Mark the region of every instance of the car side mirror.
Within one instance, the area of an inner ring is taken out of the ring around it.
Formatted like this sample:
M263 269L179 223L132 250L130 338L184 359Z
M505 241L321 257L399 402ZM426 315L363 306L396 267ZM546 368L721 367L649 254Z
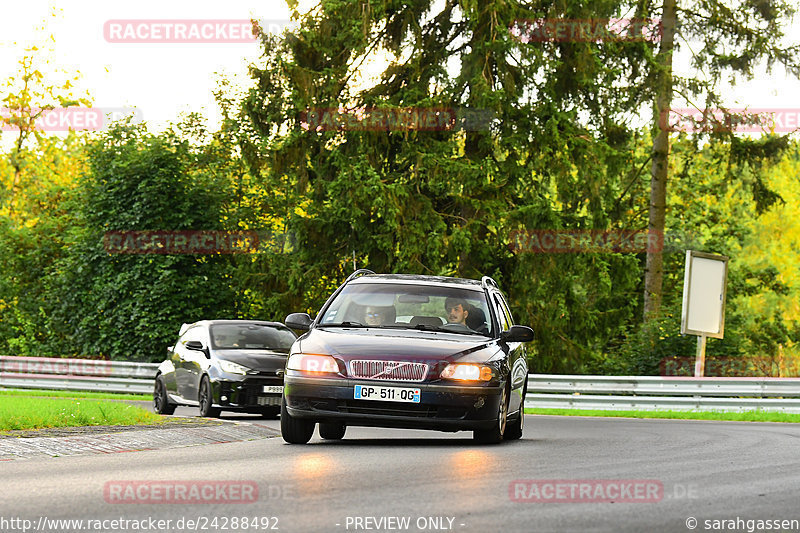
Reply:
M305 331L309 330L312 323L312 320L308 313L290 313L286 318L284 322L289 328L297 330Z
M210 359L210 354L200 341L189 341L185 343L185 347L189 350L198 351L203 352L206 357Z
M500 340L507 342L528 342L533 340L534 333L531 327L519 325L514 325L508 330L501 332L500 336Z

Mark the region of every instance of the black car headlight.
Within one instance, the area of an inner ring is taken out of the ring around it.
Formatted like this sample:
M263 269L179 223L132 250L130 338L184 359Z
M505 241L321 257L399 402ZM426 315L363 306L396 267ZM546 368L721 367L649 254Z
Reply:
M221 370L227 373L233 374L244 375L251 371L251 369L242 365L230 361L224 360L218 360L218 363Z

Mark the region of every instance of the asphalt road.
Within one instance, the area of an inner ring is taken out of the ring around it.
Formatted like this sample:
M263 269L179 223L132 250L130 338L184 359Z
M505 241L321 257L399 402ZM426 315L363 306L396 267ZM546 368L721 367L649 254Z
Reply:
M31 520L28 531L78 531L75 527L49 522L54 519L106 520L82 525L93 531L274 531L305 532L392 531L525 532L554 531L688 531L696 518L696 531L745 531L758 520L800 519L800 453L800 426L762 423L577 418L528 416L523 440L495 446L475 446L467 433L452 434L350 427L343 442L323 441L316 435L308 445L287 445L279 438L103 455L32 458L0 463L4 488L0 493L0 529L4 531L23 531L23 519ZM571 502L570 485L591 488L588 499L611 495L613 501ZM164 502L183 489L178 504ZM109 521L117 519L144 521L140 524ZM720 519L741 521L726 524L707 521ZM558 493L550 480L563 480ZM204 503L187 503L193 494ZM158 525L150 520L172 520ZM622 496L636 501L623 504Z

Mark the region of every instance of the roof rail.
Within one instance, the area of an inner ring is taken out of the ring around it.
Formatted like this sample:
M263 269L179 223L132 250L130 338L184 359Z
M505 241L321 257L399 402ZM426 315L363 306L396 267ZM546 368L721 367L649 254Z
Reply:
M499 289L499 287L495 280L489 276L483 276L481 279L481 283L483 288L487 288L490 286L492 286Z
M367 269L358 269L348 276L349 277L345 280L345 284L356 278L364 275L371 274L375 274L375 272L371 270Z

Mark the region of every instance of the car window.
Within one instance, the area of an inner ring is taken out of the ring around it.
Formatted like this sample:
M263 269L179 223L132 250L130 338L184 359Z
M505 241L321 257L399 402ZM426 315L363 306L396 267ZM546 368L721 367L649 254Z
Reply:
M346 286L331 303L318 320L319 325L346 323L372 327L415 328L420 329L441 327L452 324L447 306L460 305L466 326L471 331L491 336L491 316L483 291L472 290L454 287L442 287L417 284L359 283Z
M288 352L296 337L289 329L261 324L213 324L211 330L212 347L219 349L261 349L282 352Z

